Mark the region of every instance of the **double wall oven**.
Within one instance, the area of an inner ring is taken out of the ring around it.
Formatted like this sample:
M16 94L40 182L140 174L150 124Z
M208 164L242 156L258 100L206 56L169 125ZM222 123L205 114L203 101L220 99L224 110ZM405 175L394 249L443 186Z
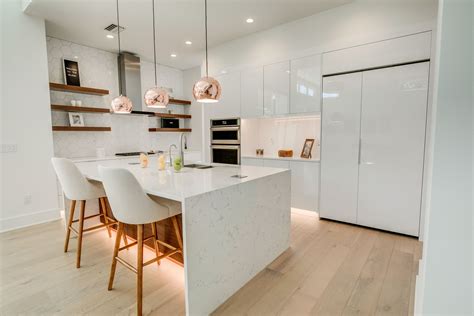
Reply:
M211 120L210 125L211 153L211 161L215 163L231 164L240 165L240 138L241 140L240 122L240 118L233 118L229 119L217 119Z

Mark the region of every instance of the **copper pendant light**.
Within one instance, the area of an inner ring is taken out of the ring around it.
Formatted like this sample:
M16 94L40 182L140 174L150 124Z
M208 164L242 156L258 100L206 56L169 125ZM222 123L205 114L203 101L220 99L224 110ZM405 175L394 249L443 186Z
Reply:
M144 100L147 107L152 108L166 108L169 102L169 97L168 92L164 89L157 86L157 75L156 52L156 42L155 11L155 0L152 0L153 27L153 32L154 54L154 80L155 86L147 90L144 95Z
M213 77L209 77L208 72L208 49L207 14L207 0L205 0L205 27L206 63L206 75L194 84L193 89L193 95L197 102L206 103L214 103L218 102L221 95L221 87L219 82Z
M119 89L120 95L112 100L111 103L112 112L119 114L127 114L131 113L133 106L132 101L126 96L122 95L122 88L119 82ZM118 37L118 52L120 56L121 51L120 40L120 34L119 9L119 5L118 0L116 0L117 23ZM119 78L121 78L121 68L119 65L118 70Z

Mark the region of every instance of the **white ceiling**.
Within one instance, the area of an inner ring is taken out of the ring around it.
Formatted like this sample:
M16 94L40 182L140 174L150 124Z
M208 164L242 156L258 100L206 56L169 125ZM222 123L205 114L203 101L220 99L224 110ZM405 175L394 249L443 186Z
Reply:
M354 0L208 0L208 22L209 46L213 46L259 31L308 16L348 3ZM103 29L111 23L117 24L115 0L32 0L26 11L26 13L46 18L46 35L109 51L117 52L117 37L110 39L105 37L109 33ZM180 69L186 69L199 65L203 58L204 40L204 0L155 0L157 36L157 62ZM121 33L122 49L139 55L146 60L153 61L152 21L151 0L119 0L120 10L120 25L127 29ZM244 21L250 16L256 21L250 25ZM192 46L184 45L186 40L193 41ZM170 57L170 53L175 53L177 58Z

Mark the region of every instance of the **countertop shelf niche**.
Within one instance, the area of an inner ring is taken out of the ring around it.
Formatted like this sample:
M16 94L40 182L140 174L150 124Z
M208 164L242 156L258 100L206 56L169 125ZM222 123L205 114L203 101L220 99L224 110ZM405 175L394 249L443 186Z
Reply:
M109 90L102 89L89 87L75 86L56 83L52 83L50 82L49 84L50 90L77 93L96 95L107 95L109 94Z
M55 111L72 112L80 112L95 113L102 114L106 113L110 113L110 109L91 107L79 106L59 105L55 104L51 104L51 110Z
M190 128L149 128L149 132L190 132L193 130Z

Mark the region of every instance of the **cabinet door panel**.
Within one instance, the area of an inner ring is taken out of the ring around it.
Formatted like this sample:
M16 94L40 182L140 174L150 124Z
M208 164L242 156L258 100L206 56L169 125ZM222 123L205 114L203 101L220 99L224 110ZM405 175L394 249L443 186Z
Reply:
M264 166L267 167L278 168L289 169L290 167L289 161L280 160L272 159L265 159L264 162Z
M290 161L291 177L291 206L295 208L312 211L317 211L319 187L319 164L312 162L298 162Z
M263 67L256 67L258 68L249 69L241 72L241 117L244 118L259 117L263 116Z
M363 78L360 173L359 179L358 224L417 236L419 231L419 224L422 184L427 96L428 88L429 62L363 72Z
M323 78L322 132L321 139L321 178L320 217L327 218L346 222L355 223L357 218L358 164L360 127L361 85L362 73L355 73Z
M315 55L297 59L291 61L290 78L290 113L320 112L321 67L321 55Z
M255 158L243 158L242 156L241 160L241 164L245 166L245 165L250 166L263 166L264 164L264 163L263 159Z
M264 115L280 115L289 113L289 61L264 66Z
M215 103L205 104L205 106L211 108L211 118L227 118L240 117L240 72L235 72L222 75L216 77L220 84L222 89L222 93L219 102Z

